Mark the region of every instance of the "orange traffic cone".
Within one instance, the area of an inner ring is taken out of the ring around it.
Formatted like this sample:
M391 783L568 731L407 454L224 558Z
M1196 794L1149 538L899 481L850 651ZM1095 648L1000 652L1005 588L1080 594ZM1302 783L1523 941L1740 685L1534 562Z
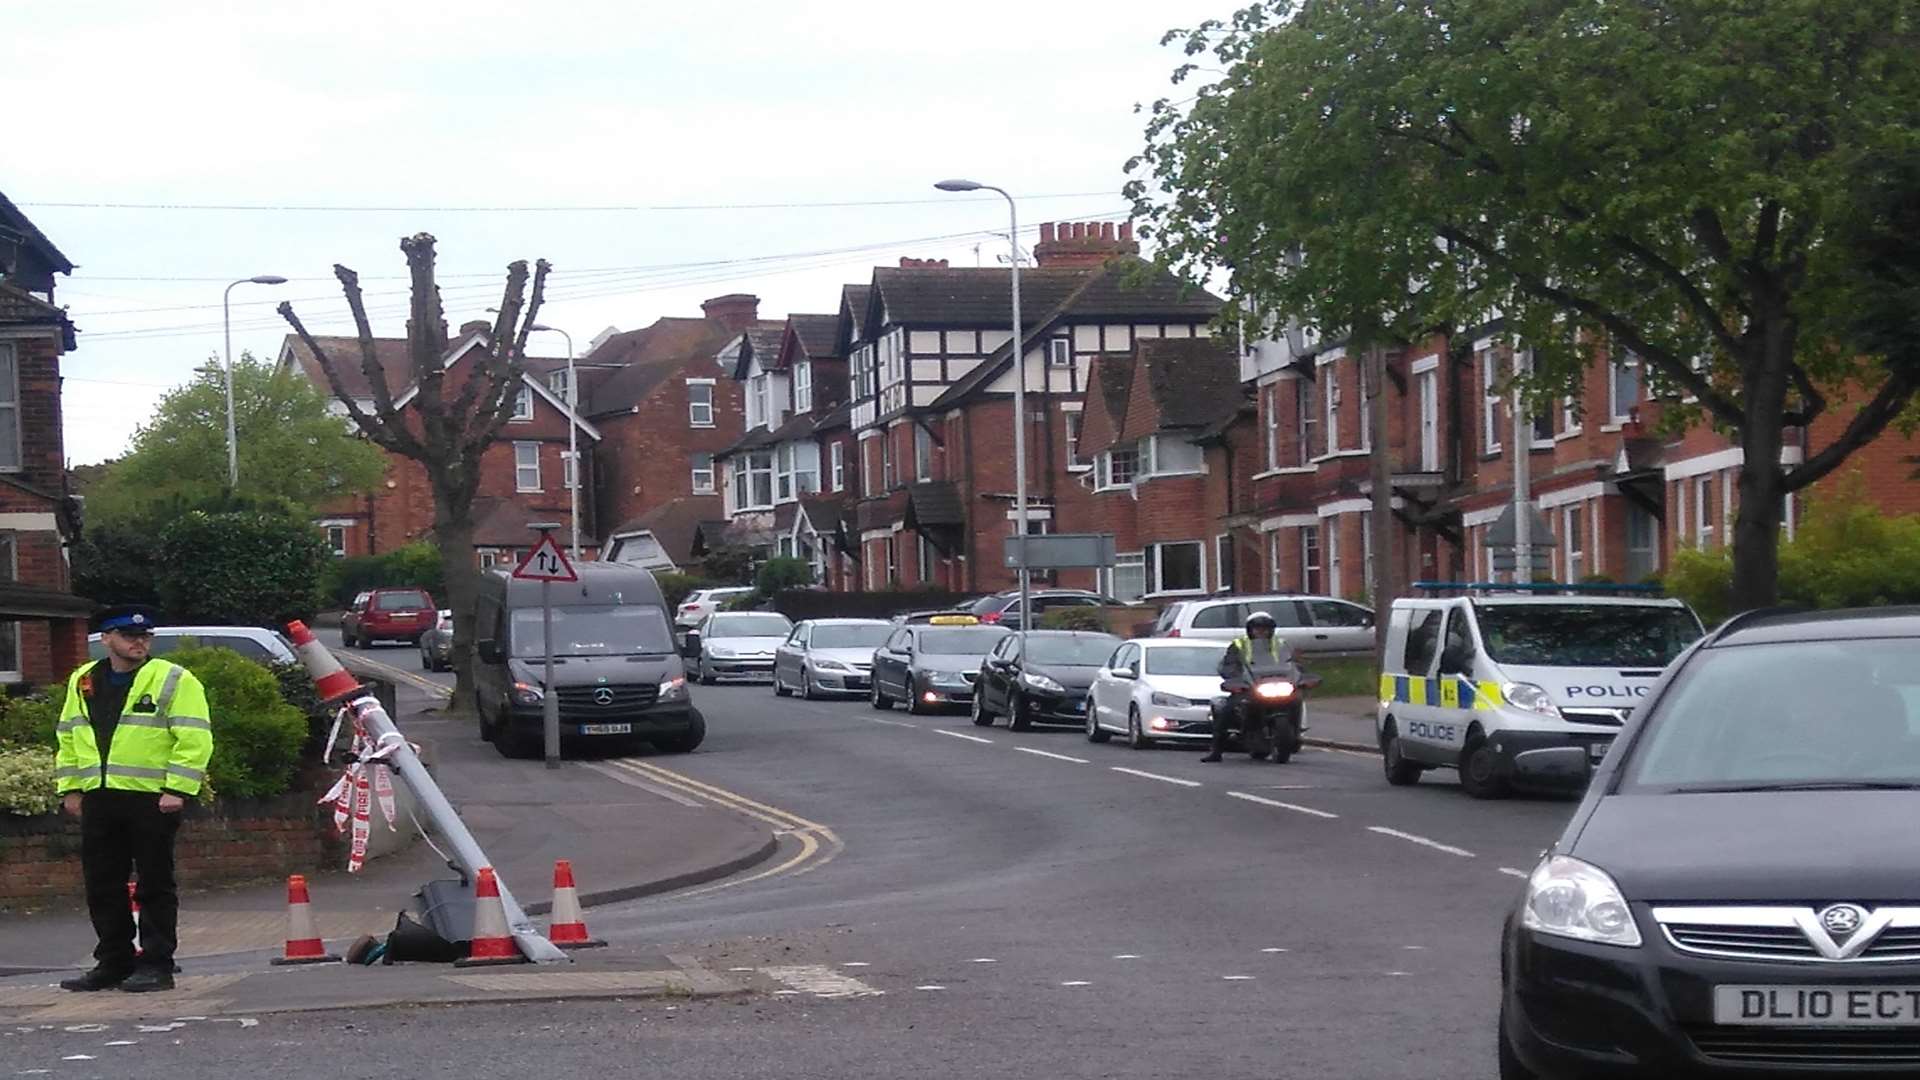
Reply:
M510 934L495 872L492 867L480 867L476 884L474 922L469 957L455 962L458 967L522 963L527 962Z
M296 620L287 623L287 636L297 655L314 680L318 697L324 703L334 703L361 689L360 685L351 673L347 672L327 648L316 639L304 622Z
M605 947L606 941L591 938L583 918L569 859L558 859L554 869L554 888L550 919L549 940L560 949L575 949Z
M291 965L336 962L341 958L328 953L314 925L306 880L303 875L295 874L288 877L288 933L282 957L271 960L273 965Z

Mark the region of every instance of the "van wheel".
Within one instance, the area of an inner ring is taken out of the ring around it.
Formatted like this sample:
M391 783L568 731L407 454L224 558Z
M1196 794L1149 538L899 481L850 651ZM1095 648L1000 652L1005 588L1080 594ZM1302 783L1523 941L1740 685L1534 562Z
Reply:
M653 740L657 748L672 753L690 753L703 743L706 732L706 725L703 714L696 710L691 712L691 723L686 731L675 735L659 737Z
M1398 736L1396 727L1390 719L1379 737L1384 771L1387 782L1393 786L1409 786L1417 783L1423 770L1419 764L1405 758L1401 741Z
M1508 797L1510 786L1506 778L1500 774L1498 758L1482 733L1476 729L1470 734L1460 757L1458 767L1461 785L1470 796L1480 799L1498 799Z

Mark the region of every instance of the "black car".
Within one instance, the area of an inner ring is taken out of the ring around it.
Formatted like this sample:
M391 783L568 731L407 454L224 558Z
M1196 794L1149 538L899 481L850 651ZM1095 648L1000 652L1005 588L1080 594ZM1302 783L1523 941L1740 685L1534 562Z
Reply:
M1112 605L1113 601L1097 593L1081 590L1059 589L1029 589L1028 606L1035 627L1050 612L1061 608L1080 607L1092 609ZM1016 629L1020 628L1019 590L1010 590L990 595L961 606L958 610L973 615L982 622Z
M1519 778L1587 785L1586 795L1563 834L1534 870L1503 937L1499 1069L1502 1079L1574 1076L1912 1075L1920 1066L1920 735L1920 608L1810 614L1756 613L1736 618L1680 656L1639 706L1592 777L1581 748L1543 749L1516 756Z
M975 680L982 660L1010 631L995 626L926 624L898 626L873 656L870 699L874 709L890 709L895 701L905 701L910 712L921 713L943 707L968 705L972 701Z
M977 726L990 726L998 715L1007 715L1011 730L1027 730L1034 722L1084 727L1087 695L1095 678L1122 641L1118 637L1105 633L1037 630L1025 634L1025 654L1021 650L1021 636L1013 633L1001 641L982 663L974 696L972 718Z

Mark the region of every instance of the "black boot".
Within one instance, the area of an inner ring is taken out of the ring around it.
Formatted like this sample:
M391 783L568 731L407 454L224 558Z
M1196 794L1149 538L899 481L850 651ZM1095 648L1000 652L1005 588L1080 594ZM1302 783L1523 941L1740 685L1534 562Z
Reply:
M1216 750L1200 759L1203 763L1214 763L1221 762L1223 758L1220 751Z
M167 991L174 989L174 981L171 971L166 968L144 966L119 984L123 992L136 993Z
M127 980L132 973L128 971L97 966L80 975L60 981L60 987L66 990L77 992L92 992L116 988Z

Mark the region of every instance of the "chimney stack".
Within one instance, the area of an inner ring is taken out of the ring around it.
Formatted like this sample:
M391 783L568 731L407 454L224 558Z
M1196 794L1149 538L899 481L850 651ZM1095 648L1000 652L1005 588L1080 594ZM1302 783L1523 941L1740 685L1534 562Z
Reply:
M946 259L924 259L902 256L899 260L899 267L906 269L941 269L948 268L950 262Z
M462 323L460 327L460 337L464 339L476 333L490 333L492 329L492 324L484 320L475 319Z
M719 325L728 332L737 332L744 329L757 318L759 298L753 295L736 293L715 297L703 302L701 306L707 319Z
M1064 268L1099 267L1118 257L1139 255L1139 245L1134 239L1131 223L1121 223L1117 229L1113 222L1049 222L1040 225L1040 239L1035 248L1036 263L1042 268Z

